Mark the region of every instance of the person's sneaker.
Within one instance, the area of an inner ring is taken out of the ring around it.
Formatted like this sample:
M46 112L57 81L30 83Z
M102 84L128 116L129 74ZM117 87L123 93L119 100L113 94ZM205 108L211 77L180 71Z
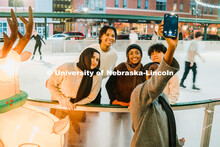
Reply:
M200 90L200 88L196 87L194 83L192 89L195 90Z
M34 54L31 59L32 61L34 58Z
M181 81L180 86L181 87L186 88L186 87Z

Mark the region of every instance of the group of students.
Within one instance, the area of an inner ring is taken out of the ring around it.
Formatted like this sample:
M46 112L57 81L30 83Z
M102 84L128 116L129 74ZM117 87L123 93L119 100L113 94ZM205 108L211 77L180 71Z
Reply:
M135 43L128 46L126 51L127 61L121 63L115 67L117 59L117 52L112 46L116 41L117 32L115 28L110 26L105 26L101 28L99 35L99 42L90 46L83 50L78 59L74 62L64 64L55 69L61 72L70 71L68 72L88 71L94 73L91 75L57 75L55 72L51 75L46 84L51 94L52 99L58 100L61 105L66 106L70 110L75 110L76 105L92 103L100 104L101 96L101 81L108 76L107 74L107 70L135 72L142 71L143 73L157 70L162 71L166 69L174 72L177 72L179 68L178 62L172 58L177 45L178 39L165 38L168 44L168 50L163 44L155 44L150 47L148 53L153 62L146 64L144 67L141 62L143 55L141 47ZM178 100L179 92L179 83L176 75L172 76L167 75L165 76L154 75L151 77L147 73L142 75L111 75L106 84L106 88L110 99L110 104L126 106L130 106L132 126L134 132L134 136L132 140L131 146L150 146L155 145L164 146L172 146L183 145L185 140L176 140L176 128L174 116L170 104L174 104ZM163 21L160 25L158 32L160 36L163 29ZM98 74L101 70L104 74Z
M91 103L100 104L101 96L101 81L108 76L106 72L110 70L122 72L128 71L129 72L140 71L144 73L149 70L150 71L154 71L157 69L152 69L152 67L158 67L158 65L161 61L167 50L167 48L162 44L159 43L151 45L148 51L149 56L153 62L149 63L144 66L141 62L143 55L142 50L140 46L136 44L132 44L127 47L126 53L127 61L121 63L115 67L115 64L117 60L117 54L116 50L111 46L116 40L116 36L117 36L115 28L108 26L104 26L100 31L99 40L99 44L94 44L90 46L83 51L80 56L75 62L67 63L62 65L56 69L60 73L64 71L74 72L83 71L90 71L94 72L93 76L85 75L58 75L54 72L48 80L47 82L47 86L52 96L52 100L58 100L60 104L66 106L71 109L74 109L75 105ZM136 86L146 81L146 74L141 75L111 75L108 80L106 84L106 89L110 100L110 104L116 105L129 106L130 101L130 97L132 92ZM170 104L174 104L178 100L179 92L179 84L178 79L176 74L168 83L164 91L167 96L168 96ZM103 75L97 75L96 72L103 70Z

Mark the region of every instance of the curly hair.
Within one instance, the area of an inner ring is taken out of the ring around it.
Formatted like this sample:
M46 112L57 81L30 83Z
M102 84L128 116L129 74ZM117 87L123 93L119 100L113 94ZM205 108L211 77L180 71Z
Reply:
M159 52L163 52L165 54L167 50L167 48L161 43L158 43L151 45L148 50L148 54L151 58L151 53L153 53L155 51Z
M115 41L116 43L117 34L116 29L113 27L106 25L102 27L99 33L99 43L100 45L102 41L101 38L103 35L104 34L106 34L107 30L110 29L114 31L115 35Z

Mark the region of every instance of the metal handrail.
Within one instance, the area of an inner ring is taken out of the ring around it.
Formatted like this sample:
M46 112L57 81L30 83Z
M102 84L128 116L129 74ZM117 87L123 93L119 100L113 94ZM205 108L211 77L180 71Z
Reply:
M220 105L220 98L215 98L217 99L210 99L201 101L185 102L177 103L171 106L174 111L183 110L196 109L201 108L205 108L205 112L203 124L203 128L201 140L200 145L200 147L209 147L211 132L213 120L214 112L214 108L216 105ZM104 104L97 105L91 104L87 104L85 105L80 105L76 106L76 111L83 111L102 112L130 112L128 108L126 107L116 105ZM59 105L60 104L56 101L42 101L35 99L31 99L30 97L27 101L28 104L38 106L51 108L62 109L66 109L66 107Z

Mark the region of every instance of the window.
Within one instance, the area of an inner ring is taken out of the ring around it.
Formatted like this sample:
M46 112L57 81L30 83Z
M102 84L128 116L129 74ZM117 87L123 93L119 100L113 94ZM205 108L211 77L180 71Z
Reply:
M177 3L174 3L173 6L173 11L177 11Z
M115 0L115 7L119 7L119 0Z
M95 10L99 10L99 0L95 0Z
M210 8L210 14L213 14L213 8ZM213 4L213 0L211 0L211 4Z
M140 9L141 7L141 0L138 0L137 3L137 8Z
M90 3L90 7L91 9L95 9L95 4L94 6L95 1L93 0L91 0Z
M145 0L145 9L148 9L149 1L150 0Z
M23 35L25 35L25 28L24 23L18 23L19 32Z
M3 37L3 32L7 34L7 23L5 22L0 22L0 37Z
M213 8L210 8L210 14L213 14Z
M165 11L166 9L166 0L157 0L156 5L156 10L161 10Z
M9 3L9 7L23 7L24 5L24 1L22 0L10 0L8 1Z
M103 11L104 3L103 5L103 0L99 0L99 10L102 11Z
M93 9L97 11L103 11L104 6L103 1L104 0L90 0L89 3L89 8Z
M191 14L193 9L194 11L196 8L196 4L195 0L190 0L190 12Z
M127 0L123 0L123 8L127 8Z
M205 9L204 13L207 14L207 7L205 7Z
M180 12L183 12L183 4L180 4Z
M91 9L95 9L97 11L102 11L104 6L103 5L103 0L91 0L90 3L90 5Z

